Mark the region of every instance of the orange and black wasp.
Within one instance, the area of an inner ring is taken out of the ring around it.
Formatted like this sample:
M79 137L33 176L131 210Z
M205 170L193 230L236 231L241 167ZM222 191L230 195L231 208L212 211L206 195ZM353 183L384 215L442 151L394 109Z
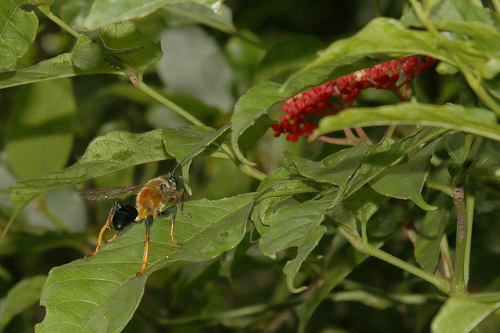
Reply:
M123 199L132 195L137 194L135 207L131 205L125 205L119 201L115 201L111 208L107 219L99 234L97 245L94 253L86 256L88 258L96 255L101 248L103 237L105 231L112 228L116 230L115 235L106 242L111 242L128 226L133 223L145 222L146 233L145 240L145 247L143 257L143 263L138 275L143 273L147 265L149 252L150 228L157 216L167 216L172 214L171 223L170 236L172 243L182 248L183 244L174 240L174 224L177 213L177 205L175 204L164 210L165 206L172 202L181 202L181 213L185 216L189 216L183 212L183 205L184 189L178 189L178 183L177 176L173 175L175 171L188 157L206 146L202 146L189 154L180 162L176 166L171 173L152 179L143 185L123 187L100 188L81 191L80 195L90 200L115 199ZM178 177L187 182L183 176Z

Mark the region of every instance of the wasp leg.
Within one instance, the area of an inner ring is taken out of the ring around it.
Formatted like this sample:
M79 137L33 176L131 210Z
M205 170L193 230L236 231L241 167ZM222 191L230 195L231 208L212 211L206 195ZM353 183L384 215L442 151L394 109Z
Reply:
M160 216L167 216L171 213L172 213L171 226L170 237L172 241L173 244L180 247L181 247L185 246L181 243L176 242L174 238L174 223L176 218L177 210L177 206L175 205L173 205L158 214Z
M149 252L150 232L150 226L153 221L153 217L150 213L145 220L146 233L145 242L145 246L143 258L143 263L141 269L137 274L138 275L142 275L146 267L148 260Z
M106 241L106 243L110 243L118 236L121 231L122 230L120 230L116 232L114 236L110 239Z
M91 254L84 257L89 258L96 255L99 251L102 244L103 235L106 230L111 229L111 226L114 215L118 209L119 209L123 206L120 202L116 201L117 202L114 202L110 210L110 212L107 219L105 224L102 228L99 234L98 241L95 251ZM116 235L112 238L113 240L116 236Z
M184 189L180 189L176 198L173 200L181 203L181 212L183 216L187 217L191 217L191 215L189 214L185 214L184 211L183 207L184 203L184 193L185 193Z

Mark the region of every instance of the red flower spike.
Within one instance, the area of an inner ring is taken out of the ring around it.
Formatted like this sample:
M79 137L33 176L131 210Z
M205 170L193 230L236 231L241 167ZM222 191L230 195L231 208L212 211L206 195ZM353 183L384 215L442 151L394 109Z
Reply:
M306 116L310 115L323 116L335 114L344 109L351 107L355 100L361 96L362 90L368 88L385 89L393 92L400 98L406 99L411 91L412 82L415 77L438 60L427 56L409 56L376 65L371 68L365 68L310 89L287 100L280 109L288 115L280 116L280 124L272 124L271 128L275 131L274 136L278 136L282 133L287 133L286 140L296 142L300 136L310 136L316 127L316 124L310 122ZM331 102L336 99L337 103ZM399 90L403 88L403 93Z

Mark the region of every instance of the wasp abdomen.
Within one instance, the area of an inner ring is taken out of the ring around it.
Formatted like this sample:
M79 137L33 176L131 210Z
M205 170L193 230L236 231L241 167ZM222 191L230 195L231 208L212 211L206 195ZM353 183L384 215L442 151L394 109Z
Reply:
M119 208L115 213L112 220L114 230L120 231L135 221L136 217L138 216L138 212L136 208L134 206L128 205L124 205Z

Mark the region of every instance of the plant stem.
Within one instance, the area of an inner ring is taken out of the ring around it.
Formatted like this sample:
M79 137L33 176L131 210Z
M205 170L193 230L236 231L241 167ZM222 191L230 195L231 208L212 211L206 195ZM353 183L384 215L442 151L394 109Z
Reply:
M470 186L467 175L467 164L469 153L474 141L474 135L467 135L464 148L464 161L458 173L454 178L453 183L454 184L453 199L457 212L457 223L456 250L454 271L451 283L451 291L455 294L464 296L467 292L467 288L469 277L471 243L472 225L475 199L472 191L469 191Z
M60 19L50 11L50 7L46 5L40 5L42 6L37 6L38 9L51 20L55 23L57 24L63 29L72 35L77 39L81 37L81 34L79 33Z
M200 126L204 126L204 124L185 110L151 88L140 79L138 83L138 88L162 104L170 108L189 121L195 125Z
M473 224L473 220L475 201L475 195L468 185L467 187L466 207L467 213L467 229L468 231L466 237L465 251L464 260L464 276L465 286L467 289L469 278L470 261L471 251L472 230Z
M431 283L441 291L447 294L450 292L450 285L448 281L425 271L391 255L375 247L369 243L363 241L357 232L354 233L343 225L339 225L337 228L356 249L361 252L378 258L417 276Z
M468 232L467 227L467 213L464 200L464 190L462 186L457 186L454 191L454 197L453 197L457 212L457 228L456 245L455 268L452 280L451 290L457 294L464 295L466 292L465 269L466 237Z

